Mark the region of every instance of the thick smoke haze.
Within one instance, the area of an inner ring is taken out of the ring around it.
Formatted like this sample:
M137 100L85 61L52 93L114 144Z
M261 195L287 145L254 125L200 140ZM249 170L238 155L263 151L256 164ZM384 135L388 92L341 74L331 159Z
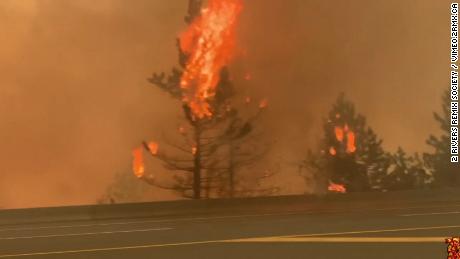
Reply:
M1 0L0 5L0 24L3 35L0 50L0 207L31 207L94 203L104 192L117 172L130 173L131 149L145 139L158 137L163 130L175 129L181 118L179 105L146 81L152 72L167 71L178 62L175 39L185 25L183 21L188 1L136 0L31 0L27 1ZM246 53L237 59L235 66L251 73L252 80L239 86L259 96L267 96L270 102L264 127L277 139L274 157L281 157L284 164L279 179L285 194L306 192L304 181L296 175L294 165L306 149L314 146L321 133L321 120L341 90L356 103L356 109L368 117L368 122L384 140L385 147L390 151L400 146L411 152L429 150L425 144L428 134L438 132L431 113L439 109L441 92L448 87L449 51L449 1L360 1L246 0L239 27L239 46ZM169 193L159 191L152 195L152 199L172 198Z

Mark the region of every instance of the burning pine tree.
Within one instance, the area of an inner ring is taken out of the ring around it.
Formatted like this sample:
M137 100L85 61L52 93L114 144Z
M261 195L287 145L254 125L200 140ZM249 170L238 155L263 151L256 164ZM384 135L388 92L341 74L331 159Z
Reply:
M365 118L361 115L356 113L354 106L351 102L346 100L344 94L341 94L331 110L324 124L324 135L321 141L319 152L308 151L307 159L301 164L301 168L308 168L313 177L307 179L319 182L322 190L327 189L336 192L357 191L362 191L381 188L381 182L385 175L388 164L388 158L381 145L382 141L377 136L371 128L366 126Z
M148 81L169 93L172 97L181 101L184 116L188 125L179 127L179 132L183 137L183 144L169 144L178 150L182 155L171 157L161 150L156 142L144 142L143 147L133 150L133 169L136 176L154 185L179 191L183 196L198 199L204 197L209 198L214 192L222 196L234 196L236 189L236 172L239 166L254 162L262 152L245 153L245 145L240 145L236 150L236 144L241 144L241 140L250 138L253 131L253 125L264 105L259 108L256 115L245 120L231 104L231 100L234 95L234 90L227 67L232 58L235 47L235 31L238 17L242 9L242 4L240 0L209 0L207 8L201 9L202 1L196 0L189 0L189 13L185 20L188 25L188 29L180 35L177 44L179 52L179 59L180 69L174 67L168 78L164 73L154 74ZM167 169L180 172L174 176L176 184L169 186L160 185L152 175L146 174L142 159L143 149L162 161Z

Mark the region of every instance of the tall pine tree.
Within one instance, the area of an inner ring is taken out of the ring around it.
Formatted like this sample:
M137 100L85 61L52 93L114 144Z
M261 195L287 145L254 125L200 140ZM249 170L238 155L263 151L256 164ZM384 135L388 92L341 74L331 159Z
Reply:
M189 102L184 102L184 94L181 85L181 79L186 68L190 55L182 50L180 41L178 38L177 45L179 56L179 68L173 68L168 76L164 73L154 73L148 81L182 103L183 112L187 126L180 129L182 137L181 143L167 143L178 151L172 156L162 151L156 143L143 142L145 149L162 161L167 169L176 172L174 175L175 185L165 185L158 182L153 175L141 175L142 179L153 185L163 188L171 189L180 192L182 196L196 199L209 198L217 195L234 197L236 192L237 172L242 165L253 163L259 159L259 153L247 154L248 150L244 145L235 146L253 135L255 122L262 109L258 109L255 115L249 118L242 116L235 107L231 106L231 101L235 94L234 88L230 78L228 69L224 66L221 70L219 80L216 87L215 95L207 100L213 116L196 117ZM185 19L186 23L190 25L200 16L202 0L190 0L188 14ZM225 152L226 147L229 151Z
M450 147L451 143L450 138L450 93L447 89L442 96L442 110L440 114L435 112L434 117L441 129L441 135L439 136L430 135L427 140L427 144L434 148L434 153L424 154L424 158L431 168L432 168L434 177L435 185L439 187L442 186L458 186L460 183L460 167L458 163L450 163Z

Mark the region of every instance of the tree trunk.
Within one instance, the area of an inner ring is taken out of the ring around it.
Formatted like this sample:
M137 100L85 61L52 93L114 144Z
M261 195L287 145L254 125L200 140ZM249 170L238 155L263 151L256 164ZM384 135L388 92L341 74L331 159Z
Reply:
M194 158L193 180L193 198L196 199L200 199L201 197L201 148L200 143L201 133L201 129L197 124L194 128L194 132L195 134L194 139L196 147Z
M229 197L232 198L234 197L235 187L235 180L234 155L234 145L232 140L230 143L230 148L229 153L230 151L229 158Z

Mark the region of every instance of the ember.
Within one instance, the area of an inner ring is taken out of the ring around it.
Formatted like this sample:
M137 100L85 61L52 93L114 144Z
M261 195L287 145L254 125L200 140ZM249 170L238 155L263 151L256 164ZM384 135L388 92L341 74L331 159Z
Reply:
M192 148L192 154L195 155L196 155L197 151L197 148L195 144Z
M268 100L266 99L262 99L259 104L259 108L262 109L266 108L268 105Z
M332 156L335 156L336 154L337 153L335 148L334 147L330 147L329 152Z

